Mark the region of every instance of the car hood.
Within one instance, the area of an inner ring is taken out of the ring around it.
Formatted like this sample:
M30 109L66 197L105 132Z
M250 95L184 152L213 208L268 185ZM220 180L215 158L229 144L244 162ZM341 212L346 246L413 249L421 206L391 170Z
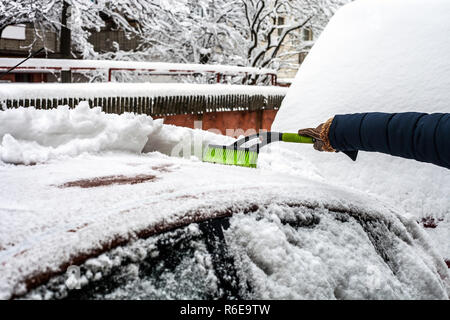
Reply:
M4 299L19 297L57 275L62 274L72 265L77 265L117 247L126 245L140 238L144 238L192 223L225 216L242 216L260 211L280 216L289 208L304 208L319 211L324 222L322 233L314 242L326 244L323 250L335 252L348 245L347 250L341 251L341 260L332 255L317 260L313 249L305 247L311 262L336 270L353 267L371 255L380 263L373 266L378 270L384 265L404 288L412 288L406 297L448 298L449 275L443 259L431 247L424 233L416 222L398 214L397 209L375 197L290 174L263 169L252 169L203 163L193 160L169 157L155 152L144 155L134 155L113 153L100 156L89 155L32 166L0 166L0 176L8 190L2 190L0 254L0 297ZM258 244L252 250L260 253L268 248L263 242L271 240L269 236L251 234ZM331 215L344 214L352 219L352 224L345 219L334 218L327 221L327 212ZM359 241L362 249L351 257L345 257ZM360 236L354 241L345 242L350 229ZM289 297L275 292L270 298ZM244 219L239 225L245 226L252 223ZM337 239L331 243L326 237ZM309 260L302 256L303 261Z

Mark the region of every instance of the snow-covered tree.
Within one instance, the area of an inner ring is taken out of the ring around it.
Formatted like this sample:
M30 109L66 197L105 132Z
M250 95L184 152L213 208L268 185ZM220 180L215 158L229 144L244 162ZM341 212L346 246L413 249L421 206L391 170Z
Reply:
M60 28L61 23L62 1L48 0L12 0L0 0L0 35L5 28L12 25L29 23L34 27L35 35L34 40L41 39L45 44L45 31L52 31L57 32ZM34 45L30 44L30 51Z
M83 46L78 46L85 48L81 55L88 57L101 57L139 60L146 59L186 63L219 63L246 64L242 59L244 51L242 47L243 34L241 28L242 10L240 0L198 0L194 1L180 0L163 1L155 0L140 0L137 5L133 0L127 0L116 4L105 3L108 10L103 10L102 14L113 18L115 22L121 22L120 27L127 32L129 36L138 37L140 41L140 46L132 52L123 52L119 46L115 51L100 55L92 51L87 43ZM83 19L88 19L87 24L93 19L78 14L79 18L80 33L85 32L92 32L95 28L87 28ZM135 22L132 27L129 22ZM85 35L82 39L88 39Z
M299 54L308 50L312 44L311 40L304 37L305 31L317 35L337 8L349 0L119 0L0 0L0 31L8 25L22 23L32 23L35 27L37 37L42 37L42 31L52 31L60 33L62 27L71 28L72 55L84 58L99 59L144 60L189 63L227 64L258 67L267 67L276 69L294 66ZM107 27L123 31L127 37L138 39L138 47L130 51L125 51L117 43L111 52L96 52L89 39L92 34ZM62 26L64 1L67 8L67 25Z
M135 51L126 53L120 50L106 54L109 58L142 59L154 59L164 61L200 63L216 63L278 68L289 65L289 57L308 50L312 42L304 38L304 30L318 35L337 8L350 0L173 0L169 1L149 0L140 0L137 5L133 0L125 0L120 5L107 4L108 13L120 22L123 28L138 35L142 45ZM138 21L138 28L130 28L125 21ZM85 52L85 56L96 56L95 52ZM118 12L128 20L118 20ZM86 17L89 21L80 24L85 27L92 19ZM128 8L138 8L133 10Z
M32 22L37 22L41 24L41 26L52 28L55 24L54 10L55 1L49 0L32 1L26 0L0 0L0 34L7 26Z
M141 45L136 52L124 52L119 49L115 52L106 54L109 58L144 59L177 62L206 63L215 63L275 68L276 69L290 67L294 60L293 67L298 66L298 55L307 52L313 43L305 34L319 34L337 8L351 0L173 0L169 1L149 0L142 0L138 3L146 2L147 6L136 10L125 10L125 7L110 7L109 13L126 12L126 17L138 22L139 28L134 30L141 38ZM134 7L133 0L126 0L126 6Z
M299 54L308 50L312 44L312 39L311 34L319 34L335 11L340 6L347 2L346 0L242 0L245 13L245 26L243 27L246 32L248 65L255 67L269 67L277 69L281 67L286 67L290 62L288 58L293 56L298 57ZM310 36L305 38L305 34Z

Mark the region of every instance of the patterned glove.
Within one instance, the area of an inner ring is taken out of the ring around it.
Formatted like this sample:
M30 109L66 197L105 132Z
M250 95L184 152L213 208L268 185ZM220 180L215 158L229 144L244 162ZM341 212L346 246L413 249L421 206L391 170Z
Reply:
M331 145L328 137L330 128L333 118L331 118L325 122L321 124L316 128L310 128L300 129L298 132L299 135L307 136L313 138L315 141L313 145L315 149L319 151L332 152L337 152Z

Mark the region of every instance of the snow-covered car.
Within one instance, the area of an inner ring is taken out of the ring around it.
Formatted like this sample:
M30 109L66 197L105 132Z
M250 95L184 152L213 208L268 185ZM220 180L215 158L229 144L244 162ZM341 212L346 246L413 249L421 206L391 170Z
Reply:
M325 299L368 298L448 298L448 271L443 259L431 246L419 224L415 220L404 218L393 206L367 194L342 187L338 188L317 180L270 169L270 165L261 161L259 169L254 169L203 163L197 160L170 157L158 152L142 154L119 153L115 151L95 155L86 153L75 157L57 157L32 166L15 165L3 163L0 167L2 203L1 209L0 292L2 298L215 298L224 297L284 299L297 298ZM38 117L28 117L30 130L45 123L55 128L63 123L66 129L71 118L85 114L84 129L109 116L87 108L67 111L41 112L48 122ZM139 116L114 116L107 121L128 123ZM192 133L189 129L164 126L159 130ZM35 112L18 109L6 112L11 117L14 112ZM33 147L21 145L23 151L33 151ZM126 131L117 130L117 140ZM157 142L157 132L149 142ZM98 136L83 141L92 143ZM135 132L143 129L135 124Z

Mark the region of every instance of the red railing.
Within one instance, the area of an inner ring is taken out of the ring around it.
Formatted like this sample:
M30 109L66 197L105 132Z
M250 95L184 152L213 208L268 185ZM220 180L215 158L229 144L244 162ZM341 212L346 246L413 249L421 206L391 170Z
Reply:
M225 76L231 76L244 75L245 78L248 78L248 72L238 72L228 73L220 72L209 70L205 71L187 70L170 69L168 72L159 72L155 69L139 68L108 68L108 82L112 81L112 71L130 71L134 72L138 71L145 72L149 72L153 75L160 76L186 75L192 75L200 73L205 73L214 74L215 76L216 83L221 83ZM274 86L277 85L277 73L265 73L264 76L270 77L270 84Z

